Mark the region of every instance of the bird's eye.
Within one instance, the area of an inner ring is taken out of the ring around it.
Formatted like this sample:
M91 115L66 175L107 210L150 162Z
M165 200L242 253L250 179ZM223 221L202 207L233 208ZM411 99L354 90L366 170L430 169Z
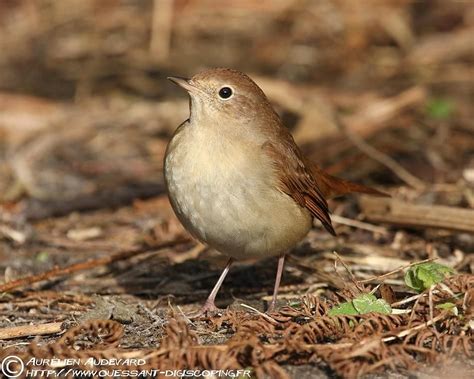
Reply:
M231 88L226 86L224 87L222 87L219 91L219 96L221 99L226 100L230 98L233 94L233 92Z

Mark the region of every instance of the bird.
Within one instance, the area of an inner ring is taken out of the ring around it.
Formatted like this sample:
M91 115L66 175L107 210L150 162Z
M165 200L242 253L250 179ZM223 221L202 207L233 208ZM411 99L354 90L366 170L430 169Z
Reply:
M169 142L164 157L164 180L170 202L177 217L190 234L206 245L229 257L227 264L203 306L193 315L197 317L218 311L215 302L216 296L233 262L253 258L279 257L272 299L266 312L274 312L286 254L306 236L313 224L313 219L317 219L330 234L337 235L332 225L327 200L333 197L355 192L384 196L385 194L375 189L332 176L304 156L261 88L247 75L237 70L226 68L212 68L196 74L190 79L179 77L167 78L187 91L190 99L189 117L177 128Z

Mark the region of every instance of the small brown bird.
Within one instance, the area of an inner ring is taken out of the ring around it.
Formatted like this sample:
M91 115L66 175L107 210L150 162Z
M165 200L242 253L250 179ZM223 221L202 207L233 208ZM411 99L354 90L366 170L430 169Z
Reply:
M246 75L235 70L218 68L202 72L189 79L174 77L168 78L189 92L190 100L190 117L179 126L169 144L165 155L164 174L171 204L178 218L190 233L205 244L230 257L229 261L205 303L196 316L216 310L215 297L234 259L261 258L279 255L278 266L272 301L267 311L274 310L286 253L306 236L312 226L313 218L318 219L329 233L335 235L326 199L351 192L358 192L381 195L379 191L331 176L305 158L261 89Z

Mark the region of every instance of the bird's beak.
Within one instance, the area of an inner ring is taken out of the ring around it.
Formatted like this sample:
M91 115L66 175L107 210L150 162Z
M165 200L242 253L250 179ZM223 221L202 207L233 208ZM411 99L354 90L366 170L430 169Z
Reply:
M189 92L194 90L197 88L191 84L189 79L178 77L169 77L166 79L168 79L177 85L183 88Z

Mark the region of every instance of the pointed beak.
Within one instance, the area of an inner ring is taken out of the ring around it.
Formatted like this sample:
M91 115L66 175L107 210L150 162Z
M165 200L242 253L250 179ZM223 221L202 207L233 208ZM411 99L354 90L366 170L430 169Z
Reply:
M196 89L196 87L191 84L189 79L178 77L168 77L167 79L171 81L177 85L183 88L189 92L190 91L192 91Z

